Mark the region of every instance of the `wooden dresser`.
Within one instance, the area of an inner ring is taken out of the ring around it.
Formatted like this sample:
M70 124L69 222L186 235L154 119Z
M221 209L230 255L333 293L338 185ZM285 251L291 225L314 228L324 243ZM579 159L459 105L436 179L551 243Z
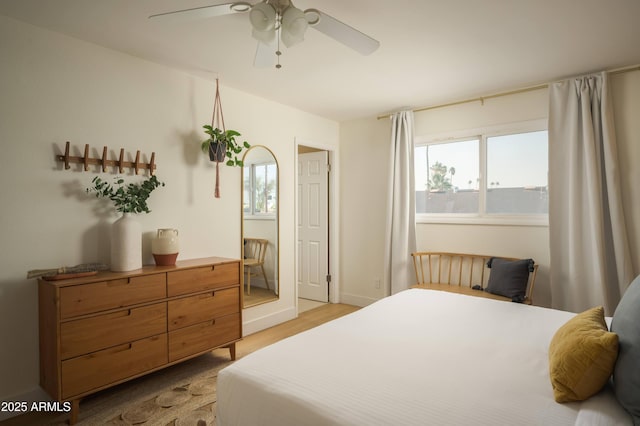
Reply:
M242 265L240 260L213 257L181 261L174 266L148 266L129 272L108 272L86 277L55 281L39 280L40 385L54 398L60 401L72 401L71 424L77 421L80 399L92 393L221 347L229 347L231 359L235 359L235 343L242 337Z

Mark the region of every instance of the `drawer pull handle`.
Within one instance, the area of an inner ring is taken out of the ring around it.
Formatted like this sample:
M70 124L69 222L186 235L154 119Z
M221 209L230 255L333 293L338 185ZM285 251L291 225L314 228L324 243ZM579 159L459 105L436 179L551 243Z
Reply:
M207 293L199 295L198 299L203 300L201 299L206 299L211 298L215 296L215 291L214 291L210 293Z
M107 281L107 286L110 287L115 286L119 286L131 284L131 278L129 277L130 278Z
M211 268L212 271L216 270L215 269L215 265L212 265Z
M132 349L132 343L128 343L128 344L123 345L115 350L114 351L113 353L115 353L127 351Z
M132 312L132 309L126 309L113 315L113 318L124 317L131 316Z
M211 326L215 326L216 322L216 321L214 318L211 322Z

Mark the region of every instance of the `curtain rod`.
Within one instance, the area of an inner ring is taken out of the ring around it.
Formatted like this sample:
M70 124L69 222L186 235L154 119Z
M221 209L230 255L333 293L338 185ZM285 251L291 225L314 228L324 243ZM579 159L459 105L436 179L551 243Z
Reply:
M442 104L414 109L413 112L419 112L464 104L467 103L479 102L484 103L485 100L534 91L548 88L550 83L546 83L538 85L504 92L458 101ZM633 66L606 71L610 74L619 74L634 71L640 71L640 65ZM391 117L392 113L377 116L378 120Z

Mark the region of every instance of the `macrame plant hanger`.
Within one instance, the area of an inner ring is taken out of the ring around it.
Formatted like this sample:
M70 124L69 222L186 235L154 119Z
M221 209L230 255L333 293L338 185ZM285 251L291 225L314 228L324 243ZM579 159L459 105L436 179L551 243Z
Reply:
M215 193L214 191L215 198L220 198L219 179L219 166L221 162L225 161L226 153L226 143L219 143L216 145L210 144L209 148L211 160L216 162L216 172ZM221 129L223 134L226 132L225 127L219 89L218 78L216 78L216 90L211 125L213 129L217 128Z

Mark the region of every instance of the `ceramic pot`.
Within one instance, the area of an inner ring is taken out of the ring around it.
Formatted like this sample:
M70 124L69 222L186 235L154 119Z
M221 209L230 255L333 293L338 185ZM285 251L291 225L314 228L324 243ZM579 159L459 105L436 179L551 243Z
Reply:
M112 224L111 237L111 271L131 271L142 267L142 245L141 228L139 223L133 213L123 213L122 217L117 220Z
M179 252L179 245L178 230L170 228L157 229L157 236L152 241L152 252L156 265L161 266L166 266L175 265L176 260Z
M226 157L226 142L214 142L209 144L209 156L211 161L218 162L224 162Z

